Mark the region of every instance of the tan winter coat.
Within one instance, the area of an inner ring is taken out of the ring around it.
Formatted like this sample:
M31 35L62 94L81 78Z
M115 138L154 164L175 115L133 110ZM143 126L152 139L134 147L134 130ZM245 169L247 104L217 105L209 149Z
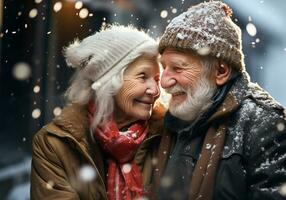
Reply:
M79 199L88 200L92 199L97 200L102 200L107 199L106 186L106 159L99 145L91 140L89 132L87 113L86 108L78 105L72 104L64 108L62 114L54 119L52 122L45 126L34 136L33 143L32 169L31 174L31 200L58 199L64 200ZM156 169L158 162L158 155L160 154L159 162L164 161L169 153L168 149L164 149L168 144L159 145L161 139L163 134L163 116L165 111L162 106L157 106L154 111L150 120L149 127L149 132L146 139L144 140L135 156L135 161L142 169L144 185L146 191L150 192L154 175L161 170ZM90 181L83 181L80 177L80 170L84 166L88 166L95 170L97 177ZM170 141L167 136L166 142Z

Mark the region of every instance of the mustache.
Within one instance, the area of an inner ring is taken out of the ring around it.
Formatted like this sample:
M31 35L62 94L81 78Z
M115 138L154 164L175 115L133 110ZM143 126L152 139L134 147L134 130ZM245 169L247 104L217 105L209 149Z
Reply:
M165 93L166 92L170 94L174 94L179 92L183 92L187 93L188 91L188 90L177 84L173 86L173 87L165 89Z

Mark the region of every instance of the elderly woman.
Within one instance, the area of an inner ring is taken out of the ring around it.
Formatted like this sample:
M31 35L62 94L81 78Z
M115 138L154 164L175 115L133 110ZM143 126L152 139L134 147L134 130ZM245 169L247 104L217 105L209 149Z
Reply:
M164 110L161 104L155 103L160 93L158 85L159 77L159 66L157 60L157 43L145 33L132 27L110 26L110 27L86 38L81 42L76 41L64 50L67 64L77 69L66 94L67 98L70 103L64 108L61 114L50 123L42 128L34 137L33 144L33 153L31 179L31 199L118 199L133 199L147 195L151 185L157 161L158 152L163 152L159 145L162 132L161 124Z

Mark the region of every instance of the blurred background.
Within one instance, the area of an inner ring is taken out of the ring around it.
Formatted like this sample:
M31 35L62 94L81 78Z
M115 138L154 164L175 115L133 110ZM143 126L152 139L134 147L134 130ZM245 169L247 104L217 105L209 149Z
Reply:
M62 53L62 48L67 45L76 38L82 39L87 36L94 33L107 24L116 22L123 25L132 24L147 31L155 38L159 37L170 20L192 5L202 1L194 0L84 0L79 1L73 0L0 0L0 137L0 199L17 200L29 199L29 181L31 157L31 143L33 135L45 124L60 113L65 102L63 95L73 71L66 66ZM232 8L234 12L233 18L243 31L243 45L246 58L247 69L251 76L253 81L258 83L264 88L278 101L285 106L286 102L286 28L285 24L286 16L286 0L225 0Z

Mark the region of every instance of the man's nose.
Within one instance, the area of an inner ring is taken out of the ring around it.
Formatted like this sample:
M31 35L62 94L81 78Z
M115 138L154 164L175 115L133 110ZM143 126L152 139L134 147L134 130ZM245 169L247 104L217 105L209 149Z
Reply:
M161 87L165 89L169 88L176 84L176 81L169 70L168 69L164 69L164 70L161 76Z

